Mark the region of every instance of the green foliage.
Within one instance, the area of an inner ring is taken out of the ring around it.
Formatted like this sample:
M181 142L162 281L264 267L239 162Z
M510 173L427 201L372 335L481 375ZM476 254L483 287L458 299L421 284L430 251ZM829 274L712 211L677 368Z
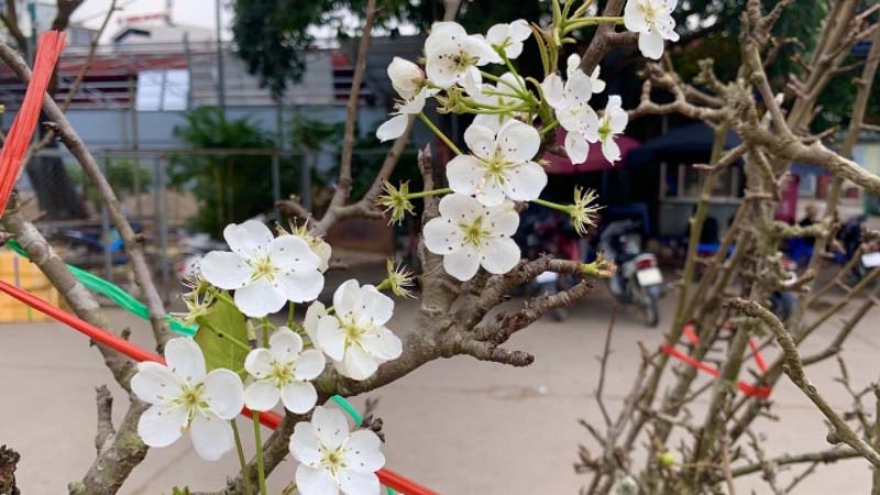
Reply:
M190 491L188 487L178 488L180 487L173 487L172 490L172 495L190 495Z
M248 335L245 317L234 307L219 300L208 311L207 315L199 319L200 327L194 338L204 353L207 369L211 370L219 368L229 369L244 377L245 370L243 368L245 359L249 351L248 346ZM224 293L228 299L228 293ZM214 330L218 330L222 335Z
M291 129L290 137L295 146L300 150L312 152L316 152L321 151L322 146L327 143L336 142L340 142L344 134L345 123L328 123L298 115L288 124Z
M169 171L169 177L173 186L190 188L200 203L200 210L190 226L219 237L227 223L239 222L273 209L272 189L271 156L238 154L232 153L219 155L184 155L173 157ZM174 133L176 137L196 149L215 149L268 150L274 147L273 141L254 123L246 118L229 120L217 107L200 107L187 114L187 125L175 127ZM296 190L299 180L299 167L291 160L283 160L281 164L281 183L282 191Z
M118 196L123 197L131 196L138 192L143 193L151 186L153 177L149 169L139 165L136 161L122 159L120 160L111 160L106 165L104 171L105 176ZM77 166L70 166L67 170L73 181L79 186L83 188L85 197L93 204L96 209L100 208L102 199L97 189L91 187L91 182L85 175L81 167ZM135 186L139 179L139 191Z

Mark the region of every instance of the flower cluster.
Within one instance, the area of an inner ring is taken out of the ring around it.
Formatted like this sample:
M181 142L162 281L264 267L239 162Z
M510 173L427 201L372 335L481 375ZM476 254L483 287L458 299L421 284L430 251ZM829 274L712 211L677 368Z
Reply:
M339 375L360 381L371 377L381 364L401 356L403 342L386 326L393 316L395 302L372 285L361 285L355 280L346 281L334 292L332 308L315 300L322 291L331 253L329 244L311 235L304 227L278 228L277 237L261 222L249 221L228 226L223 233L232 252L208 252L199 265L200 274L192 281L193 294L185 296L189 313L184 317L191 323L206 326L198 332L227 332L228 328L219 328L209 319L217 305L228 305L246 317L259 319L247 324L253 335L247 339L256 342L256 327L263 330L265 347L251 348L237 369L212 366L196 339L180 338L169 341L165 349L166 363L141 362L130 384L136 396L151 405L139 420L138 433L146 445L165 448L188 432L197 453L206 460L216 460L233 448L236 442L231 422L245 407L257 412L273 410L280 403L293 414L312 414L311 423L299 423L290 441L290 452L300 462L295 476L299 494L314 495L343 492L350 495L379 495L379 482L375 472L385 464L377 434L365 428L352 433L341 412L317 406L319 395L314 382L327 372L328 361ZM274 327L266 316L278 311L287 303L312 301L302 325L295 325L292 312L286 326ZM407 271L395 267L379 287L404 296L410 283ZM223 353L222 362L227 363L232 353ZM230 340L229 334L221 333L224 342ZM246 350L248 343L234 342ZM235 291L232 299L223 290Z

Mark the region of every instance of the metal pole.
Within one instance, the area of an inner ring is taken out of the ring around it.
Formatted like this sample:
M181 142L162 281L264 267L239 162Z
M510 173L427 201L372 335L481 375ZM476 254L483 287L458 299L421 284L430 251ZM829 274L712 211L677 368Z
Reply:
M223 55L222 40L221 9L221 0L215 0L215 18L216 26L217 48L217 67L218 71L217 94L217 100L218 106L225 115L226 104L225 89L225 76Z
M112 274L113 260L113 255L111 251L110 230L110 224L109 213L103 202L101 202L101 228L102 232L101 239L103 247L105 279L112 282L113 280ZM105 154L101 163L102 172L106 178L109 162L109 157Z
M188 83L186 103L186 110L192 109L193 105L193 84L192 55L189 40L188 33L185 32L183 36L184 54L186 62L188 78Z
M272 165L271 169L272 179L273 204L276 215L280 220L280 212L277 205L281 198L281 190L280 167L281 153L286 149L283 128L282 102L281 98L275 98L276 103L275 107L276 111L276 152L272 157Z
M154 160L154 174L156 178L156 206L155 211L158 224L160 245L161 267L161 277L163 292L167 295L169 284L170 273L168 255L168 225L165 190L166 189L165 172L161 157L157 156Z
M138 115L136 109L135 101L136 95L136 82L134 77L129 77L129 90L132 97L130 100L130 110L132 137L132 149L136 152L139 146ZM143 213L141 191L142 187L140 178L141 165L139 156L133 156L134 164L134 168L132 169L135 201L135 210L136 218L140 221L143 217Z

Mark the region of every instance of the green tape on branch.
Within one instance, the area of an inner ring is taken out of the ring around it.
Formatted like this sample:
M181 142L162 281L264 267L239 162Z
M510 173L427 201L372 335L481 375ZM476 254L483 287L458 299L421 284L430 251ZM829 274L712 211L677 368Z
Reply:
M67 266L75 277L88 289L103 295L125 310L142 319L149 320L149 312L146 306L121 288L95 275L75 266L67 264ZM198 330L196 326L185 326L180 322L174 319L169 314L168 318L170 328L176 333L187 336L194 336ZM6 243L14 252L25 258L29 258L23 247L16 240L12 239Z
M338 395L335 395L330 398L338 405L350 415L355 422L358 427L363 423L363 418L358 412L347 400L342 397Z

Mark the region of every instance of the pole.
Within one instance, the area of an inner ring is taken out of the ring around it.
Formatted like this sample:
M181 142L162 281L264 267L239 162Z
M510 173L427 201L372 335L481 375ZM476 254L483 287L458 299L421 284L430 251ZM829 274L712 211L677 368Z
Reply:
M159 230L161 266L161 276L163 291L167 299L169 284L170 272L169 268L168 251L168 225L165 188L166 190L165 172L161 157L157 155L154 159L154 174L156 178L156 205L155 212Z
M113 255L111 251L110 230L110 224L109 213L102 201L101 214L101 228L102 234L101 239L103 247L105 278L112 282L113 278L112 275ZM106 176L110 158L105 154L102 161L102 173Z
M215 0L215 15L217 46L217 66L218 70L217 93L217 102L218 106L225 116L226 105L225 84L225 76L223 55L222 38L221 11L221 0Z
M132 147L133 151L137 152L139 145L138 116L135 103L136 95L136 83L134 77L129 77L130 106L130 110L132 138ZM141 195L142 191L141 178L140 174L141 170L141 165L139 156L135 153L133 157L134 165L132 169L133 177L133 185L135 200L135 210L136 218L140 221L143 217L142 199Z
M282 154L286 147L286 140L284 139L283 124L282 99L279 96L275 98L276 120L276 151L272 156L272 165L271 169L272 179L273 204L277 218L280 220L280 212L277 205L281 198L280 162Z

